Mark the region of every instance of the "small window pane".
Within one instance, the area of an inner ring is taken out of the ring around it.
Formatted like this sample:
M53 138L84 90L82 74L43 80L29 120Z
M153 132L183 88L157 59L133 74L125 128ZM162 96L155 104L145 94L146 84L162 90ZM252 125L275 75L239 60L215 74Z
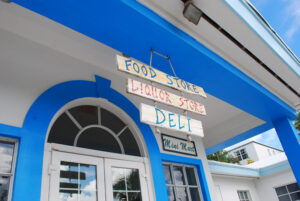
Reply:
M173 166L173 171L175 182L177 185L185 185L184 177L183 172L183 168L178 166Z
M178 198L177 200L184 201L188 201L188 198L186 188L182 187L176 187L177 194Z
M190 188L190 193L192 201L201 201L198 188Z
M240 194L240 199L245 199L243 192L238 193Z
M126 180L127 190L140 190L140 185L139 174L139 170L137 169L126 169Z
M175 197L174 188L172 187L167 187L167 189L168 201L175 201Z
M7 143L5 142L1 142L0 140L0 173L11 173L12 165L13 156L14 150L14 144Z
M93 127L84 131L80 136L78 140L77 145L79 147L87 148L91 149L104 151L117 153L121 153L121 150L117 141L112 135L105 130L101 128L97 128Z
M4 200L2 201L7 201L8 197L10 177L6 176L0 176L0 195L1 201Z
M168 165L163 165L163 168L165 180L166 184L172 184L173 183L172 180L170 170L170 166Z
M77 201L78 199L78 195L77 193L73 193L72 191L67 192L69 191L64 192L60 191L59 197L59 201L67 201L72 200Z
M80 173L81 173L85 174L85 179L81 179L80 182L80 189L87 191L95 191L97 190L96 181L96 166L94 165L88 165L80 164Z
M296 192L298 193L293 193L289 194L291 195L292 201L296 201L300 200L300 192Z
M279 199L279 201L291 201L288 195L286 195L278 197Z
M294 184L287 185L288 191L291 192L299 191L300 189L297 183L292 183Z
M77 201L81 200L92 201L97 201L97 197L96 174L96 166L94 165L82 164L62 161L60 167L60 186L59 190L60 194L60 201L67 201L72 200Z
M275 189L278 196L279 195L280 195L288 193L286 187L287 186L282 186L284 187L279 187Z
M109 128L117 134L118 133L122 130L121 129L125 127L125 125L117 116L106 110L102 108L101 109L101 124L104 126Z
M78 201L97 201L97 192L93 191L81 191Z
M141 156L138 145L134 137L129 128L128 128L119 136L124 148L125 154L129 155L140 156Z
M69 111L73 117L77 120L79 124L83 127L90 125L93 125L98 124L98 120L97 107L88 105L85 105L81 106L75 107L69 110Z
M140 192L128 192L128 201L142 201L141 194Z
M123 168L112 168L112 178L113 190L116 191L122 190L126 190L125 185L125 169ZM121 194L116 194L116 196L121 196Z
M127 192L114 192L113 195L113 200L116 201L126 201L127 200L126 193Z
M196 169L192 168L187 167L186 169L186 173L189 186L190 185L197 185L196 177L195 174L195 170Z
M73 146L75 137L79 131L79 129L68 116L64 113L55 121L55 122L52 128L51 129L48 139L48 142L51 143L56 143L60 144L69 145Z

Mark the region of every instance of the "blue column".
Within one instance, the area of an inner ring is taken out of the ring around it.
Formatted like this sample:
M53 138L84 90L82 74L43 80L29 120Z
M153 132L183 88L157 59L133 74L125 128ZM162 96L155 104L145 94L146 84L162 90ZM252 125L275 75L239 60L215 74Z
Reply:
M299 185L300 183L300 145L298 141L297 134L296 130L291 120L285 117L280 119L273 122L275 128L280 141L285 152L291 167L294 173L294 175Z

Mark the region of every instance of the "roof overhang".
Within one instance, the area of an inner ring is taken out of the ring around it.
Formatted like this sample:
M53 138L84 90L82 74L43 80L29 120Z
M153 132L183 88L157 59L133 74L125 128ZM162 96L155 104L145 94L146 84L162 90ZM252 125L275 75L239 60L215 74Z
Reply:
M86 36L84 40L89 41L88 37L126 54L145 63L149 63L150 53L151 48L164 54L169 55L176 71L177 75L181 78L197 85L202 86L210 96L202 102L208 106L208 118L203 118L204 125L208 125L206 129L206 136L204 142L207 148L223 142L234 137L238 137L240 133L250 132L251 134L243 134L244 138L256 134L258 130L263 131L272 127L272 121L285 116L291 119L295 118L295 107L291 105L294 99L289 97L287 92L274 95L269 89L269 85L262 85L261 81L266 83L269 78L258 80L259 73L249 73L250 68L241 69L241 66L248 66L249 59L210 27L204 24L199 25L207 38L200 40L198 36L191 33L183 27L175 26L176 18L169 20L158 15L156 9L152 10L133 0L109 1L99 1L95 0L87 1L74 0L70 2L57 0L38 2L31 0L25 1L13 0L18 4L53 20ZM222 13L224 19L237 21L243 28L244 24L223 2L214 1L216 8L222 6L215 15ZM44 18L35 25L30 22L26 24L34 29L38 25L57 33L65 28L50 21L46 22ZM28 34L23 36L16 27L10 25L2 18L6 28L24 38L29 38L34 41L43 40L43 37L38 36L34 38ZM157 59L153 64L156 68L172 75L171 69L165 65L162 60ZM225 54L229 49L241 59L237 60L228 58L229 56ZM83 35L67 37L64 40L74 43L78 42L77 38ZM211 45L211 40L208 36L213 36L218 46ZM173 3L179 8L181 1L176 2L172 1L165 2ZM246 35L252 37L253 31L246 30ZM25 15L15 20L20 21ZM47 31L45 31L43 36L47 36ZM176 15L181 17L181 12ZM233 32L241 34L244 30L240 32ZM295 82L299 82L298 76ZM186 22L182 24L191 25ZM59 52L68 51L64 49ZM254 64L250 67L256 68ZM22 24L25 30L26 25ZM57 50L60 45L56 45ZM262 73L262 77L267 76ZM84 44L81 39L80 43Z

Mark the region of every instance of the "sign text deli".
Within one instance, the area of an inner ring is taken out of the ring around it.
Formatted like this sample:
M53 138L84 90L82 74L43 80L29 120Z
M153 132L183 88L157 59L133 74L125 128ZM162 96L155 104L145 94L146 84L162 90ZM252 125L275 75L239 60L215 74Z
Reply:
M165 73L140 62L121 56L117 55L118 70L155 82L186 93L197 95L202 97L206 97L204 90L200 87ZM185 115L181 115L154 107L143 104L141 104L140 111L140 117L142 122L159 127L161 127L203 137L203 129L201 121L192 119ZM147 84L133 79L128 78L127 83L127 92L139 96L150 99L156 102L160 102L171 106L202 115L206 115L206 113L204 105L198 102L155 87L151 84Z

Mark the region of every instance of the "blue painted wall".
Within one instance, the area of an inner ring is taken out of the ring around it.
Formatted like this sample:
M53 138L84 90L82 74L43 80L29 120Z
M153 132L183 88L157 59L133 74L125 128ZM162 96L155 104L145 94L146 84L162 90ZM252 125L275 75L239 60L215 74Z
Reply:
M184 163L193 164L197 166L200 181L205 201L210 201L209 190L206 182L204 169L200 160L192 159L164 154L161 154L155 137L149 126L140 122L139 111L128 99L116 91L110 88L110 81L106 79L96 76L96 82L86 81L74 81L66 82L53 86L38 97L29 110L27 114L22 128L18 128L0 124L0 132L2 136L17 138L19 141L19 146L13 192L13 201L36 201L40 200L43 159L45 139L49 125L53 117L59 109L69 102L76 99L86 97L99 97L104 98L121 108L131 117L142 132L149 154L154 182L156 197L160 200L168 200L163 171L162 166L162 160Z

